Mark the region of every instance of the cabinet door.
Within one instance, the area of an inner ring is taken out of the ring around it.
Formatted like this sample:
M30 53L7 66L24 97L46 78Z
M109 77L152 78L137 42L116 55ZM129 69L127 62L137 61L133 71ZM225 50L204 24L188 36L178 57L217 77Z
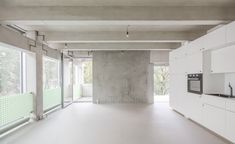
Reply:
M235 113L233 112L227 112L227 138L233 142L235 142Z
M226 29L226 33L227 41L228 43L235 42L235 22L233 22L229 24L226 26L227 31Z
M202 73L202 69L203 65L202 63L203 59L202 51L198 51L194 53L192 53L192 54L188 56L187 61L187 72L190 73Z
M211 56L211 69L212 73L224 73L235 72L234 62L235 60L235 55L234 57L235 51L235 45L227 47L212 51Z
M226 29L223 25L223 27L217 29L211 32L206 35L205 36L205 48L207 49L211 49L216 48L225 44L226 42Z
M177 107L177 102L178 98L176 97L178 96L177 92L178 94L177 89L177 75L175 74L170 74L171 80L170 79L169 94L169 99L170 107L174 109L178 108Z
M186 85L187 81L186 79L186 75L180 74L173 74L171 75L170 88L170 106L177 111L185 115L187 109L186 106L186 92L187 90Z
M203 118L203 125L209 129L221 135L221 136L225 136L226 134L226 111L225 109L217 108L217 107L206 104L203 104L202 112Z
M188 93L187 96L188 104L187 102L188 108L188 112L187 110L188 117L195 121L199 123L201 123L202 119L202 110L201 95L190 93Z
M178 101L177 106L178 106L178 110L181 114L186 115L187 109L187 104L186 106L187 102L186 100L187 92L187 79L186 75L182 74L181 73L178 77L177 86Z

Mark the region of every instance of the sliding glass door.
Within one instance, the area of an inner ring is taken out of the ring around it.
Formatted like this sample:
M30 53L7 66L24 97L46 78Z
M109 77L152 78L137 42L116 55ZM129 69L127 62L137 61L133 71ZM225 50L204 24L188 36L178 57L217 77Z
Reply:
M65 56L63 63L63 65L64 69L63 67L64 73L63 72L64 81L64 95L63 93L64 101L63 99L64 103L64 106L66 106L72 103L73 101L73 60L70 58Z
M60 72L59 61L48 57L43 56L43 86L44 90L43 95L43 110L46 112L60 105L61 105L61 96L60 77Z

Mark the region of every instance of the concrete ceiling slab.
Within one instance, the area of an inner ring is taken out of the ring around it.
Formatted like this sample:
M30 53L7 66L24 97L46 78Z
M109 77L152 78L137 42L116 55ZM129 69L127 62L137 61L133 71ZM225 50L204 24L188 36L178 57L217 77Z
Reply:
M197 31L205 31L215 26L216 25L130 25L129 24L128 22L127 25L39 25L25 25L21 23L19 26L27 30L35 30L43 32L45 31L48 32L105 32L125 32L127 28L127 26L128 24L128 27L129 31L138 32L144 32L146 31L151 32L155 31L154 32L162 31L169 32L171 31L174 32L178 32Z
M15 6L228 6L235 5L235 1L233 0L0 0L0 5Z

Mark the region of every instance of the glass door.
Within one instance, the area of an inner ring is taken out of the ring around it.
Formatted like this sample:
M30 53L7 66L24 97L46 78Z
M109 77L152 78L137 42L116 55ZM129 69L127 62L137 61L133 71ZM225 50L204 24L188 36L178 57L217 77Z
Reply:
M65 56L63 62L63 75L64 81L63 79L64 85L63 92L64 92L63 96L64 106L66 106L72 103L73 101L73 59L70 58Z

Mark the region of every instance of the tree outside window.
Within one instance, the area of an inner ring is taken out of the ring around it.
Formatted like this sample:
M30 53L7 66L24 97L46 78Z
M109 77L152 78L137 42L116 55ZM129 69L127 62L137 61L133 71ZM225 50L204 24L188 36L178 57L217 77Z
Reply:
M21 93L21 52L16 50L0 46L0 96L12 95L13 94Z
M169 93L169 67L165 66L156 66L154 69L154 94L157 95L168 95Z
M43 60L43 83L44 89L51 89L59 87L59 66L58 62L59 61L53 60L49 58L44 57Z
M84 61L83 64L83 72L84 80L84 84L91 84L92 82L92 61L90 60L88 61Z

